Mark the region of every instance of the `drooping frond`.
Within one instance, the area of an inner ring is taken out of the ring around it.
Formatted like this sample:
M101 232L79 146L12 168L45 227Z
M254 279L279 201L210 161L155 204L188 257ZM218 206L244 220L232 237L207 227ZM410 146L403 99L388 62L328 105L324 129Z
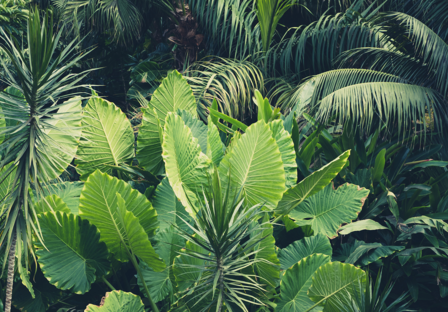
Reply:
M313 110L316 105L324 98L330 94L338 90L349 86L371 82L398 82L402 83L407 82L402 77L376 71L364 69L336 69L311 77L289 92L288 100L282 103L282 107L284 110L288 108L293 108L298 111L302 111L305 107L309 107Z
M386 130L390 133L394 132L404 137L409 134L423 131L423 135L428 128L428 119L432 120L434 126L438 131L442 131L442 124L447 122L446 103L442 95L431 89L419 86L392 82L373 82L354 85L343 88L336 91L323 98L319 106L317 114L317 119L325 123L333 116L337 115L337 121L343 124L350 119L354 125L359 126L361 130L369 131L375 123L378 125L382 124L386 125Z
M233 117L242 120L246 118L250 118L254 112L254 106L252 102L252 98L254 90L262 90L264 86L263 76L259 68L250 62L242 59L242 61L215 57L216 58L207 58L201 61L195 63L186 70L184 74L194 93L198 103L198 111L203 119L208 115L206 110L211 104L214 98L217 100L221 111Z
M407 33L414 46L416 57L421 59L423 63L427 63L430 71L434 71L435 75L436 84L442 94L447 95L448 93L448 60L446 56L448 53L448 44L426 25L417 19L404 13L392 13L387 15L387 17L398 22L407 28Z
M274 75L279 68L282 75L289 74L295 74L304 77L327 70L332 69L332 61L336 56L344 51L360 47L381 47L385 45L389 39L383 32L382 27L361 19L355 19L347 18L345 14L338 14L334 16L322 16L318 21L313 23L306 27L290 28L279 43L268 51L265 62L268 71Z
M427 86L431 81L433 74L430 72L428 67L419 60L401 52L383 48L359 48L344 52L335 60L335 64L342 68L351 67L360 67L391 74L398 76L408 81L418 84L423 84Z
M232 58L241 59L249 55L262 51L262 45L260 29L257 23L257 14L255 8L255 1L251 0L189 0L188 2L191 10L207 36L208 43L211 49L218 55L224 56Z

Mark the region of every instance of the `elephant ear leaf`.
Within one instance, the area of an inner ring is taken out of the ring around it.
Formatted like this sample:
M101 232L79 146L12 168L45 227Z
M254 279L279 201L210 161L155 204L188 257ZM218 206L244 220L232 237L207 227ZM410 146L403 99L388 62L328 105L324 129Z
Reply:
M285 248L279 250L278 255L282 270L285 270L289 268L293 265L297 263L302 259L316 253L332 256L332 247L329 240L327 236L320 234L310 237L306 237L300 240L296 241L289 245Z
M126 203L119 193L117 193L117 207L116 212L113 216L117 237L120 240L122 249L127 247L131 252L142 260L155 271L160 272L165 268L165 264L156 253L150 242L146 233L136 217L131 212L126 209Z
M163 154L167 176L174 192L188 212L193 215L197 213L197 198L196 194L202 193L202 186L208 183L206 172L212 162L202 152L197 139L193 136L191 131L185 124L181 117L173 113L169 113L167 117L164 131Z
M312 282L312 278L319 267L331 261L331 256L320 254L314 254L304 258L290 268L286 270L285 274L282 279L280 287L280 300L275 310L277 312L303 312L314 305L314 302L310 300L307 294Z
M106 293L105 297L103 297L102 303L99 307L90 303L85 310L85 312L114 312L118 311L123 312L145 312L144 305L140 297L131 293L120 291L114 291Z
M319 267L313 277L312 284L308 292L308 295L312 301L317 303L305 311L312 311L312 309L325 301L325 311L331 312L348 311L353 311L352 305L352 301L357 294L361 294L365 287L366 275L364 271L350 264L345 264L338 262L331 262Z
M300 226L306 225L310 225L315 233L321 233L331 238L337 237L337 231L342 224L351 222L352 220L356 219L370 191L355 185L347 183L334 190L332 185L328 185L325 189L309 198L304 201L290 213L290 217L296 220L295 223Z
M47 196L38 201L35 205L35 208L36 214L41 214L47 212L54 212L59 211L67 213L71 213L70 209L68 207L64 201L58 196L53 194L54 195Z
M263 121L259 121L247 128L246 132L230 146L226 155L222 160L219 167L219 173L223 180L221 185L225 188L229 184L228 180L230 177L230 186L233 192L240 192L245 199L245 205L252 206L262 203L267 207L271 209L275 208L280 200L285 189L285 172L281 153L268 124Z
M218 167L221 161L224 156L224 152L225 148L221 140L218 129L212 120L212 116L210 115L208 116L207 147L207 155L212 161L214 165Z
M148 105L148 108L142 109L143 113L142 125L139 129L139 133L137 141L137 156L140 166L144 167L147 171L157 174L163 164L162 153L162 143L159 134L159 127L165 128L165 121L168 114L176 112L180 109L189 112L195 118L197 118L197 108L196 101L191 88L187 82L180 73L174 70L164 79L159 87L155 91Z
M118 196L116 195L118 192L126 204L126 210L132 213L134 217L138 219L139 226L144 229L147 239L153 237L158 226L156 211L144 195L135 190L127 183L114 177L108 175L97 170L97 171L90 175L84 186L80 197L79 214L96 226L97 226L101 233L101 240L105 242L109 249L114 253L116 258L127 262L128 256L118 236L115 220L118 207Z
M126 116L115 104L97 97L92 97L88 102L84 110L84 114L82 122L82 139L80 143L76 161L78 173L81 175L81 180L85 180L89 175L97 169L108 174L112 170L110 166L117 166L122 163L130 164L134 156L134 133L130 123Z
M40 240L35 240L36 253L41 270L50 283L62 290L69 290L77 294L83 294L90 290L91 284L96 280L96 276L101 276L106 274L109 267L108 256L108 251L106 245L100 241L100 234L95 226L77 216L70 214L66 214L60 211L55 213L49 212L44 213L38 216L40 226L45 246L41 244Z
M275 211L277 213L281 215L285 215L287 214L298 205L307 198L317 193L326 187L339 173L345 166L351 151L347 151L320 169L308 176L299 183L287 190L283 195L283 197Z

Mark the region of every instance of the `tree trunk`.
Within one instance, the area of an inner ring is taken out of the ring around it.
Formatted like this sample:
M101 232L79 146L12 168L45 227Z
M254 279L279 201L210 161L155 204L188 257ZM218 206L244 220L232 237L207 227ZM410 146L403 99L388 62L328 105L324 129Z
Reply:
M5 308L5 312L11 312L12 293L13 287L14 272L15 262L16 237L16 234L17 233L13 232L11 245L10 248L8 259L8 265L7 284L6 293Z

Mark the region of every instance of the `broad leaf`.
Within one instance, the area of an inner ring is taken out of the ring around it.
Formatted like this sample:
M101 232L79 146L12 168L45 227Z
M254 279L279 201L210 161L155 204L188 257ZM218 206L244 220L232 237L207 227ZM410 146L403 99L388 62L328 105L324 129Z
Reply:
M47 212L53 212L60 211L66 213L72 213L66 204L59 196L55 195L51 195L45 197L38 201L35 205L35 210L36 214L41 214Z
M247 205L252 206L260 203L271 209L275 208L280 200L285 189L285 173L281 154L277 144L269 127L264 121L260 121L249 126L246 133L241 136L222 160L219 167L220 176L223 178L222 186L227 188L229 174L230 172L231 186L236 193L241 189Z
M187 127L189 127L192 133L193 137L197 139L199 144L201 148L202 153L206 154L207 150L207 138L208 128L206 124L205 124L195 116L193 116L190 112L183 110L178 110L177 113L182 119Z
M162 165L162 149L159 132L159 127L164 128L166 117L170 112L174 113L179 109L187 111L197 118L196 103L192 90L187 82L181 74L174 70L163 80L161 84L156 90L152 96L147 108L143 109L143 120L139 132L137 143L137 157L140 165L150 172L157 173Z
M290 216L299 226L310 225L315 233L321 233L328 236L329 238L333 238L337 236L337 231L342 224L351 222L352 220L356 219L369 193L369 191L356 185L349 184L345 184L334 190L332 185L328 185L325 189L309 198L304 201L291 212Z
M159 257L153 248L144 229L140 224L138 218L135 217L132 212L127 210L127 205L124 199L117 192L117 204L118 206L112 216L114 223L114 227L116 231L116 239L120 245L120 249L110 249L113 254L120 254L125 248L129 248L133 255L135 255L145 262L154 270L158 272L162 271L165 267L165 263Z
M84 110L84 114L82 124L82 139L80 143L76 162L77 166L77 170L80 175L82 180L86 179L88 175L98 169L108 174L112 170L109 166L117 166L122 163L130 164L134 156L134 134L130 122L122 111L113 103L109 102L97 97L92 97L88 102Z
M83 294L90 290L91 284L96 280L96 276L101 276L106 274L109 267L107 246L100 241L100 234L95 226L75 215L58 212L56 214L47 212L39 216L39 224L41 228L43 238L45 243L45 247L41 244L39 240L35 240L36 253L41 270L50 283L62 290L70 290L77 294Z
M289 268L293 265L297 263L304 258L316 253L332 256L332 248L329 240L326 236L321 234L317 234L316 236L306 237L298 241L294 242L285 248L279 250L278 255L279 260L281 265L281 270L285 270Z
M345 261L345 263L356 264L364 266L376 261L381 258L386 257L398 251L404 250L405 246L384 246L379 243L364 243L362 240L360 245L354 249L350 255Z
M114 177L108 175L98 170L90 175L84 186L80 197L79 212L80 216L88 220L96 226L101 231L101 240L104 241L110 250L115 253L118 259L127 260L127 254L121 245L121 241L117 238L117 230L114 221L115 215L118 207L116 194L119 193L126 203L126 209L131 212L135 216L149 238L155 235L157 227L157 215L151 204L144 195L134 189L127 183Z
M287 269L280 285L280 299L275 310L277 312L302 312L313 306L314 302L310 300L307 294L312 282L312 278L319 267L331 261L331 256L319 254L314 254L302 259L291 267L292 268Z
M210 160L211 159L214 165L218 167L221 161L224 156L224 152L225 148L221 140L218 129L212 120L212 118L209 114L208 120L207 143L207 152L206 154Z
M155 238L158 243L154 248L157 254L162 258L166 265L166 268L161 272L156 272L150 268L145 262L140 262L140 268L142 271L143 278L150 291L151 297L154 302L158 302L162 300L171 293L173 293L176 287L174 275L172 271L172 266L174 259L178 254L179 250L184 247L185 241L182 237L178 235L176 231L173 227L163 229L163 231L159 231ZM140 278L138 278L138 284L144 294L143 283L142 285Z
M375 221L368 219L364 220L362 220L347 224L347 225L341 227L338 232L340 234L345 235L349 234L353 232L367 230L381 230L385 229L387 230L388 228L382 225Z
M325 188L330 183L333 178L335 178L345 165L350 154L350 151L346 151L337 158L320 169L314 172L296 185L285 192L275 211L277 213L283 215L287 214L308 197L313 195Z
M294 146L291 136L284 128L282 120L275 120L269 123L269 124L273 137L276 141L280 151L284 167L285 173L286 183L286 187L289 188L297 183L297 169L296 156Z
M178 289L181 292L186 290L200 278L202 273L202 268L204 267L205 261L199 258L190 256L185 253L185 250L181 250L179 254L175 259L173 271ZM200 247L196 244L187 241L185 248L192 252L205 254L205 250Z
M324 311L329 312L353 311L352 302L356 292L358 294L363 293L365 281L365 272L350 264L343 264L339 262L331 262L320 267L316 272L312 278L312 284L308 292L309 297L315 302L318 302L313 307L325 301L325 306ZM305 311L311 311L310 308Z
M106 293L105 297L103 297L102 304L98 306L90 304L86 307L85 312L118 312L116 311L125 312L145 312L143 301L138 296L131 293L124 292L120 290L118 291L114 290L114 291Z
M183 221L178 217L180 216L185 220L187 217L186 213L185 208L176 196L167 178L165 177L156 189L152 202L154 208L157 212L157 216L159 223L159 231L163 231L171 226L171 224L175 224L181 228L187 230L187 227Z
M197 211L197 199L196 194L199 194L202 190L201 186L207 183L206 171L210 164L210 160L202 153L197 139L193 137L191 130L186 126L181 117L173 113L169 113L166 119L163 147L163 157L166 169L166 174L172 187L174 192L189 213L194 215Z
M84 183L78 181L76 182L66 182L51 184L46 185L43 189L43 194L47 196L48 195L54 194L60 197L67 205L70 210L72 214L78 214L79 198L84 185Z
M82 105L81 97L75 97L65 102L63 106L58 111L57 115L44 125L44 131L48 136L48 145L44 151L51 154L51 158L48 159L49 165L46 169L47 176L45 180L51 180L59 177L70 164L75 156L81 135Z
M13 184L15 177L17 169L15 167L9 174L6 178L5 176L4 179L0 184L0 195L3 200L0 204L0 213L2 213L4 208L7 207L8 203L10 200L9 195L10 197L12 190L13 192ZM6 174L13 164L12 161L11 163L6 165L0 172L0 176L3 177L4 174Z

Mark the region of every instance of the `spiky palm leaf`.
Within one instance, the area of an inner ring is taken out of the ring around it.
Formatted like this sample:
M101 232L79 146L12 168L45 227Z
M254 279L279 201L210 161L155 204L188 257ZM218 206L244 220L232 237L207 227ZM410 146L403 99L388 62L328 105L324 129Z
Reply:
M31 250L32 232L36 233L40 239L40 232L33 222L36 217L36 213L28 192L32 184L38 195L42 193L42 184L57 175L62 158L61 154L66 153L54 139L48 134L49 130L61 131L55 125L67 124L73 117L69 114L58 113L59 109L71 103L69 101L62 103L62 100L72 97L77 93L75 89L80 87L79 82L88 73L74 74L67 74L70 68L84 56L72 54L76 44L72 41L64 50L55 53L61 34L53 35L53 21L48 12L41 23L38 9L29 16L27 37L28 51L26 57L18 41L9 37L1 28L0 35L4 43L3 47L11 61L17 76L13 75L3 64L6 73L5 82L24 96L26 102L21 98L5 92L0 93L3 114L10 125L0 131L7 138L0 146L2 157L0 164L1 175L0 181L7 179L15 172L10 191L1 201L7 203L2 215L0 245L6 244L6 252L12 254L8 272L8 291L12 286L12 275L14 268L14 249L17 244L17 255L20 264L22 254L28 255L28 248ZM9 311L11 298L8 292L5 311ZM11 162L15 165L8 166ZM72 129L66 129L67 133Z
M221 111L230 116L243 120L251 117L254 112L254 106L252 102L252 98L254 90L262 90L264 87L263 75L258 67L252 63L246 60L235 60L216 57L212 58L210 57L195 63L186 70L184 74L194 93L198 103L198 112L205 121L208 114L206 110L211 106L213 99L217 100Z

